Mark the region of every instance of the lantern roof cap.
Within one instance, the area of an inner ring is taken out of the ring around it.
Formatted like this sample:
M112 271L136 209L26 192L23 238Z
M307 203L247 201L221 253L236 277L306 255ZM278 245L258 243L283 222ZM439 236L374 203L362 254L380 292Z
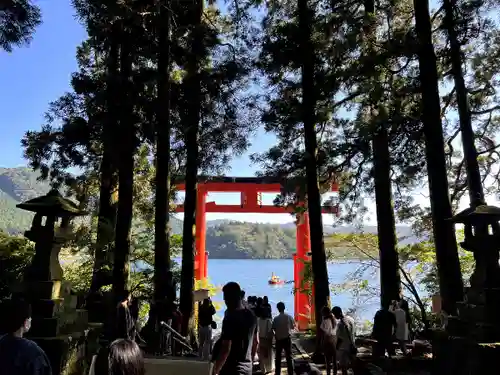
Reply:
M45 195L34 198L16 205L15 207L28 211L39 213L45 216L51 216L51 215L59 217L68 216L82 216L88 214L79 208L76 203L62 196L56 189L53 189Z
M450 219L452 222L457 223L467 224L482 223L500 220L500 208L495 206L490 206L485 204L483 205L479 205L475 207L470 207L458 213Z

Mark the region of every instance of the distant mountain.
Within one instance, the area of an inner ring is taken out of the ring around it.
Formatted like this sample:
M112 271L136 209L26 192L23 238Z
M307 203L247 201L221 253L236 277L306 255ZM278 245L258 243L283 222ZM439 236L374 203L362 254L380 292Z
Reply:
M212 258L291 258L296 249L296 231L294 223L278 224L269 224L230 221L213 226L208 226L206 244L207 250ZM409 226L396 226L396 232L401 244L406 244L418 242L420 240L414 236ZM360 229L350 226L341 226L337 227L325 226L324 233L327 235L338 233L346 234L360 232ZM377 233L377 226L366 226L362 228L362 232L367 233Z
M273 224L241 222L228 219L219 219L207 221L207 232L206 245L211 258L235 258L240 259L263 258L290 258L295 251L296 241L296 228L295 223ZM50 190L49 183L38 181L38 173L24 167L17 168L0 168L0 229L13 234L21 233L30 226L33 215L15 207L18 203L46 193ZM401 243L413 243L418 241L408 226L397 226L397 236L405 239ZM360 230L352 226L338 226L324 225L324 234L358 232ZM170 222L172 233L177 234L182 234L183 221L175 217L171 217ZM377 233L377 226L363 226L362 231L369 233Z
M47 193L50 189L49 183L37 181L38 174L25 167L19 167L17 168L0 168L0 229L12 234L22 232L30 226L33 217L32 213L18 209L16 205L22 202Z

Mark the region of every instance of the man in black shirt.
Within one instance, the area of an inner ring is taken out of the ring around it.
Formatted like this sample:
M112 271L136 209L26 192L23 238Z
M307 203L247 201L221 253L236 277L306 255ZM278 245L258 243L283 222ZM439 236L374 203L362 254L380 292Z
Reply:
M257 319L253 312L243 306L240 286L234 282L230 282L223 287L223 294L227 309L222 326L220 351L217 354L213 369L213 375L252 375L252 360L254 357L258 346Z
M383 305L381 309L375 314L373 327L372 336L377 342L374 346L374 356L379 357L384 356L387 350L389 357L393 354L393 336L397 326L396 318L394 314L390 311L388 305Z

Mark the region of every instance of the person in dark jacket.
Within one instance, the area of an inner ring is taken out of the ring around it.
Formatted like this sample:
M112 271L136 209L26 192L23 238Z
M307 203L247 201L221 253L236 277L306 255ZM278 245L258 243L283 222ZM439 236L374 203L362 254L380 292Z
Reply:
M374 347L374 351L373 353L374 357L384 357L386 352L390 357L394 354L392 346L394 333L397 327L397 324L395 316L389 309L389 305L384 304L380 310L375 315L372 336L377 342Z
M3 301L0 305L1 316L0 319L4 326L4 334L0 336L0 374L25 375L51 375L52 373L49 360L44 351L33 341L23 338L23 335L28 332L31 326L31 308L29 304L23 300L15 299Z
M212 333L213 317L216 313L215 307L213 305L210 298L205 298L200 307L198 316L199 318L199 355L204 359L208 359L210 354L212 350Z

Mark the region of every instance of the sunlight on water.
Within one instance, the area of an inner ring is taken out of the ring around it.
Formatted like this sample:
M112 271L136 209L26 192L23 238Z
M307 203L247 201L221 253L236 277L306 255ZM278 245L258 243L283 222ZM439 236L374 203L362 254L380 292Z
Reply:
M243 260L209 259L209 277L211 284L222 287L226 283L230 281L238 282L242 288L246 292L246 296L268 296L273 309L273 313L276 314L276 304L281 301L285 303L288 312L293 315L293 283L277 286L268 285L268 281L273 272L283 280L288 281L293 281L293 260ZM328 266L330 284L345 282L346 275L356 269L357 265L332 263ZM363 321L372 318L378 306L378 299L371 301L364 302L362 306L357 306L357 318ZM346 311L353 307L353 297L347 293L339 295L332 295L332 304L340 306ZM211 299L218 304L217 318L219 326L225 310L225 306L220 292ZM378 286L378 275L368 275L367 278L371 277L370 284Z

